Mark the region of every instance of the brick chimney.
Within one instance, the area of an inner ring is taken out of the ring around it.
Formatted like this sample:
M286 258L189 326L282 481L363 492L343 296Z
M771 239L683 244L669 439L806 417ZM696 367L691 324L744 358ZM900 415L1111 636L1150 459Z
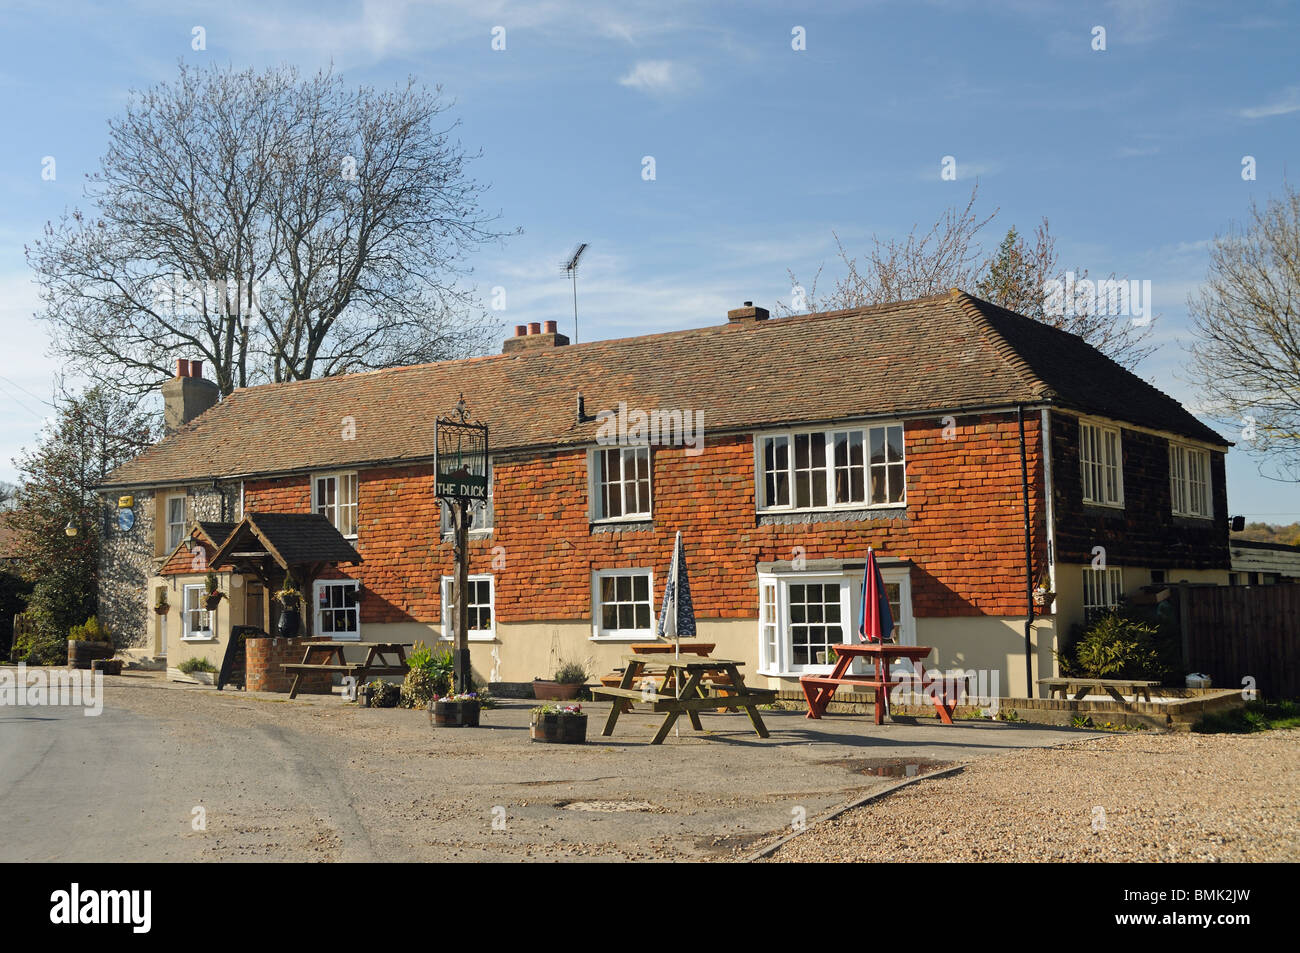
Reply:
M178 359L176 376L163 383L161 390L164 402L164 421L166 433L170 434L180 429L217 403L220 398L220 387L214 382L202 377L203 361Z
M751 323L769 319L769 311L764 308L754 306L752 301L745 301L743 307L736 309L728 310L727 315L728 323Z
M551 320L544 323L534 322L527 325L517 325L511 338L506 339L503 346L503 353L511 353L528 349L551 348L569 345L570 341L568 337L558 332L557 321Z

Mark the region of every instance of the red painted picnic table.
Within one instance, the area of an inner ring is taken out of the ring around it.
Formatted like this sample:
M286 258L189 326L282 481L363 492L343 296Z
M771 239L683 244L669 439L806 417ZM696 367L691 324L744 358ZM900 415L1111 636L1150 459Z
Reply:
M875 724L882 724L884 714L888 712L888 694L891 689L907 682L919 682L923 673L920 662L931 654L933 647L899 645L892 643L857 643L832 646L837 656L835 667L829 675L805 675L800 677L800 685L810 708L806 717L816 719L821 717L837 688L843 685L873 688L875 693ZM949 698L945 690L928 690L942 723L951 725L957 699ZM891 678L890 665L894 659L906 659L916 663L917 673L903 678ZM848 669L855 658L871 659L874 671L858 675L848 674Z

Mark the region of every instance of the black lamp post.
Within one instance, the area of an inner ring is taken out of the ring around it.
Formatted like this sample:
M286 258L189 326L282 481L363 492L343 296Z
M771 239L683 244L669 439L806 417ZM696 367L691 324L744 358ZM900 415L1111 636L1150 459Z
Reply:
M455 637L454 662L455 691L469 691L471 670L468 642L468 534L474 502L487 500L488 427L481 422L469 423L466 405L462 394L456 406L456 417L435 419L435 495L451 507L455 537L454 550L456 562L452 618Z

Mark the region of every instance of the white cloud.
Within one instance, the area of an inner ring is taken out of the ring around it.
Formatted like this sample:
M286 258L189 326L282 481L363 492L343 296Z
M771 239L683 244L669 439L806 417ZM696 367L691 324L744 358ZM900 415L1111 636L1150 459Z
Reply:
M1286 89L1282 97L1270 104L1245 108L1240 111L1240 115L1245 118L1252 119L1266 118L1300 111L1300 86L1291 86Z
M694 84L696 76L694 68L669 60L645 60L639 62L625 75L618 80L619 84L652 95L666 95L680 92Z

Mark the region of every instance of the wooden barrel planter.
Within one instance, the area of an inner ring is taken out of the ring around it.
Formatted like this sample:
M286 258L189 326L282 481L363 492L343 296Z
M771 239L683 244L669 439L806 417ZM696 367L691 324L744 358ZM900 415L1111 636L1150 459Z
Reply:
M533 713L530 722L530 736L533 741L564 744L585 744L587 727L587 714L543 714Z
M480 702L476 700L465 700L463 701L435 701L430 709L430 719L432 727L479 727L480 721Z
M74 640L68 639L68 662L71 667L81 669L90 669L92 661L100 659L109 659L115 654L115 650L111 643Z

